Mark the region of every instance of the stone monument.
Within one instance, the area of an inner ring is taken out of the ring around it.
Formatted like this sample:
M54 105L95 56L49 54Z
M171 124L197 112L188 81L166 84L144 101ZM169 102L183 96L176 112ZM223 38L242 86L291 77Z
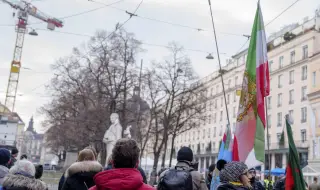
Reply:
M117 140L122 138L122 127L120 123L119 122L119 115L116 113L112 113L110 117L111 125L104 135L103 141L106 145L106 156L107 154L106 161L106 165L108 164L107 161L107 160L112 153L112 150Z

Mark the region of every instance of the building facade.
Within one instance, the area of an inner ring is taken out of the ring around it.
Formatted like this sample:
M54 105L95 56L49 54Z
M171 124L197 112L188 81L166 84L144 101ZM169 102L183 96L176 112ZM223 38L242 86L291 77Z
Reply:
M309 20L305 19L302 24L298 24L293 26L282 35L269 39L268 46L268 56L270 71L270 82L271 90L266 102L267 110L267 124L269 134L266 133L265 139L269 138L270 146L270 154L266 154L266 161L262 169L272 169L277 167L282 168L286 166L288 150L288 145L286 135L285 136L284 142L280 142L282 132L285 131L285 114L290 115L294 138L300 157L302 167L306 165L309 158L313 155L310 147L313 143L311 136L311 114L314 109L310 104L308 97L320 95L319 87L320 83L317 74L320 64L318 60L320 52L320 44L319 21L320 15L316 14L315 18ZM219 73L216 72L199 81L207 86L207 95L208 101L205 103L206 111L205 115L206 119L200 122L197 128L186 132L178 137L175 148L177 150L182 146L187 146L191 147L195 154L195 158L199 163L199 171L204 172L209 165L217 160L220 142L227 125L227 116ZM239 97L236 92L241 89L246 57L247 57L247 50L245 50L234 56L232 60L228 60L226 66L222 69L225 86L228 111L231 129L234 131L239 103Z
M28 127L24 133L22 143L21 149L20 153L23 154L27 155L29 160L34 163L42 163L43 157L46 156L42 153L45 151L44 140L44 135L42 134L38 134L34 129L33 124L34 126L33 118L34 117L32 117L29 122Z

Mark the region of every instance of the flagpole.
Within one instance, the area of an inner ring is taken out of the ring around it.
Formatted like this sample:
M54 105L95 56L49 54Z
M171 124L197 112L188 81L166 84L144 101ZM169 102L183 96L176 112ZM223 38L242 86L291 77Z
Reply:
M221 79L223 92L224 99L226 111L228 124L228 128L230 128L230 122L228 110L227 103L226 94L224 84L222 68L221 63L219 50L218 46L216 33L214 21L213 17L213 13L211 5L211 0L208 0L209 5L210 9L210 13L212 24L213 29L214 33L216 49L218 60L220 70L219 71Z
M269 134L268 116L268 106L267 97L265 97L265 106L266 120L267 136L267 153L268 157L269 173L268 177L269 179L269 184L271 180L270 181L271 173L271 160L270 149ZM268 188L269 190L269 187Z

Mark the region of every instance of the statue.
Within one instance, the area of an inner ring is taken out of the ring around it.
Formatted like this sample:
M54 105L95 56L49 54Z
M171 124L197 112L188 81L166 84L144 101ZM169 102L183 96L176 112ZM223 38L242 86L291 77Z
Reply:
M130 130L132 127L133 126L129 125L124 132L125 138L127 138L131 139L131 134Z
M122 127L120 123L119 122L119 115L116 113L112 113L110 117L111 125L107 131L105 132L104 136L103 141L106 145L107 156L106 158L107 160L112 153L112 150L117 140L121 139L122 137ZM108 164L106 159L106 165Z

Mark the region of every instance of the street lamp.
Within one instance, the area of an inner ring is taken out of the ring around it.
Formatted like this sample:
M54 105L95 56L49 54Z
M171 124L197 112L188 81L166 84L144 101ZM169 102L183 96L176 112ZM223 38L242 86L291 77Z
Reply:
M214 59L214 58L210 52L209 55L206 56L206 59L210 59L210 60Z
M29 31L29 35L34 36L38 36L38 33L33 29L30 33Z

